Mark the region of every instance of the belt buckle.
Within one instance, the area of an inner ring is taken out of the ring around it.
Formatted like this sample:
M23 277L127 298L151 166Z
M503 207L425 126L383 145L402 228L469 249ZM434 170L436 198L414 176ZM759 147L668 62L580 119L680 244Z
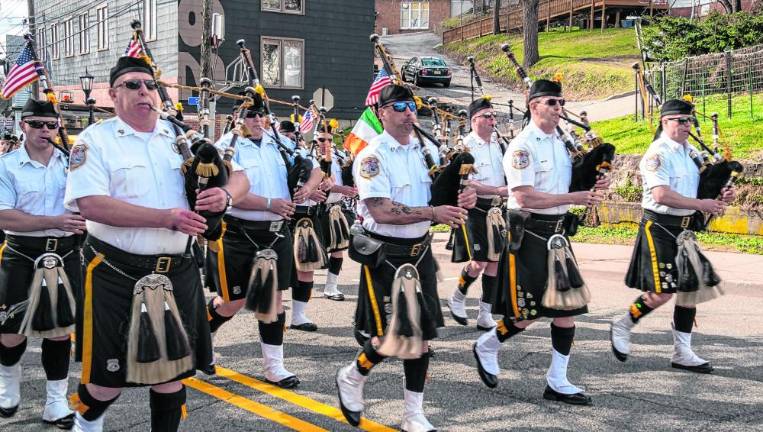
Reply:
M422 244L420 243L413 245L410 252L410 256L412 257L416 256L420 253L422 248Z
M493 207L498 207L502 205L502 199L500 196L496 196L492 198L491 205Z
M54 238L49 238L46 240L45 251L48 252L54 252L57 250L58 246L58 239Z
M562 232L563 224L563 219L559 219L556 223L554 231L555 233L559 233Z
M680 227L684 229L688 228L690 224L691 218L691 216L683 216L681 220Z
M280 232L282 228L283 224L283 223L282 219L278 221L272 221L270 224L269 228L269 232Z
M155 273L168 273L170 269L172 261L171 257L162 256L164 257L159 257L157 260L155 269Z

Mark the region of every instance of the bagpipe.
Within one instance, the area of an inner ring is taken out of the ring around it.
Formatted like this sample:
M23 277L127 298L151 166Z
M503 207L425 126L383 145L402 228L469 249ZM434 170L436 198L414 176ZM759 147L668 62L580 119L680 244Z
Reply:
M473 56L468 56L467 60L469 64L471 75L474 79L476 83L479 93L482 97L486 97L484 91L482 84L481 78L476 68ZM501 134L496 126L494 126L494 133L496 137L501 148L502 154L505 154L507 150L510 143L509 139L505 137Z

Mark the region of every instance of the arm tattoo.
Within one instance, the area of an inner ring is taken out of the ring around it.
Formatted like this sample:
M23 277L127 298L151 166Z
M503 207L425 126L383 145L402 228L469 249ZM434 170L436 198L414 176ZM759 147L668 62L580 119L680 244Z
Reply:
M365 200L367 204L368 205L372 207L379 207L383 206L386 200L389 200L386 198L376 197L374 198L369 198Z

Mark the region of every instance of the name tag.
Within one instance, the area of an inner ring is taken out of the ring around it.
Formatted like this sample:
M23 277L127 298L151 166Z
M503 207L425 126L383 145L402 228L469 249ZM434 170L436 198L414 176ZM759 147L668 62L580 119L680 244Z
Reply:
M271 222L269 229L270 232L280 232L282 228L284 222L282 221L275 221Z

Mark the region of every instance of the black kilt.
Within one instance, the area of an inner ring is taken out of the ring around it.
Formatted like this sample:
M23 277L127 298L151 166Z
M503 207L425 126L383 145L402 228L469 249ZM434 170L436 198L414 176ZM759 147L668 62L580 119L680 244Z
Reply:
M144 385L126 382L127 349L133 291L136 280L152 273L157 269L136 263L156 261L156 256L138 255L128 253L88 235L82 251L84 259L84 280L83 293L77 300L83 312L77 314L76 360L82 362L82 373L81 382L114 388L140 386ZM194 258L175 255L167 273L162 273L172 281L174 296L184 328L188 335L194 367L169 381L195 376L195 368L208 366L212 360L212 346L200 275ZM103 259L135 280L125 277L97 258L94 250L103 255Z
M534 233L547 239L554 234L562 233L561 224L556 222L562 219L563 215L555 216L534 214L528 219L522 243L519 250L514 254L505 249L499 261L497 277L499 281L499 288L496 292L493 303L493 313L511 317L516 321L537 319L543 317L555 318L580 315L588 312L587 306L571 310L559 310L542 307L542 300L545 293L548 276L548 268L547 259L548 255L547 242L529 233Z
M386 259L390 264L383 262L379 267L371 268L366 265L362 265L360 271L360 279L355 316L355 330L374 336L383 336L387 327L388 315L392 314L391 295L391 288L397 268L406 263L414 264L421 259L416 267L419 274L422 291L430 316L434 319L436 327L444 327L444 322L437 290L436 264L430 247L427 247L424 255L408 256L388 255ZM426 238L410 239L395 239L374 235L372 236L381 240L398 245L412 245L422 242Z
M490 199L479 198L477 204L474 208L468 210L467 231L472 244L472 261L489 262L488 255L489 249L487 220L487 213L493 206Z
M26 309L20 311L11 315L7 311L15 305L28 299L29 289L35 271L34 262L12 250L17 251L33 259L37 258L46 252L53 252L64 258L64 268L75 296L81 289L81 272L79 250L77 246L77 236L59 237L35 237L12 235L7 235L6 240L0 248L0 334L11 334L19 332ZM7 318L3 325L3 318Z
M346 208L346 206L340 201L322 206L318 214L318 223L316 226L316 232L321 240L322 244L326 249L328 253L346 250L348 247L337 249L328 250L328 245L331 241L330 234L330 220L329 215L330 211L333 206L340 206L349 226L353 224L355 217L354 213Z
M272 222L264 221L249 221L225 215L224 222L224 234L222 239L218 241L218 247L222 254L222 260L219 253L208 249L207 286L216 292L227 302L246 298L249 281L256 253L261 250L270 247L277 253L278 290L287 290L296 279L296 272L293 262L293 255L292 234L286 222L282 222L280 231L274 233L268 229ZM244 235L244 231L257 244L256 246ZM283 237L278 238L277 234Z
M626 286L644 291L659 293L677 293L678 281L678 272L676 264L678 246L675 238L686 228L679 225L683 217L661 215L646 209L645 214L640 223L638 234L625 280ZM690 224L690 220L685 222Z

